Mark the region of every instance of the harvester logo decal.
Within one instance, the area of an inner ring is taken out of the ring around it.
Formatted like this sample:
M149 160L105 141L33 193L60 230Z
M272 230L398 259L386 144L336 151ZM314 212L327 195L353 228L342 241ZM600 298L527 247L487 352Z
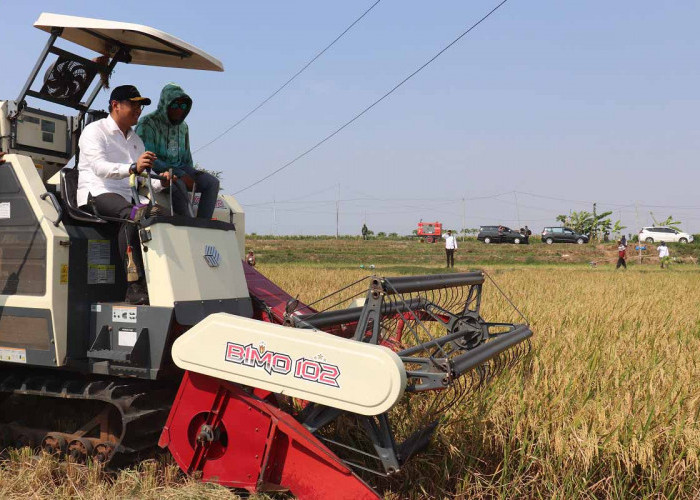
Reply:
M211 267L218 267L220 263L220 255L216 248L212 245L206 245L205 250L204 257L207 263Z
M252 344L244 345L228 342L226 349L225 361L253 368L262 368L271 376L273 372L282 375L287 375L293 371L293 376L300 379L325 385L339 388L338 379L340 375L340 367L318 360L323 356L317 356L313 359L301 358L294 360L287 354L275 352L267 349L264 343L254 346Z

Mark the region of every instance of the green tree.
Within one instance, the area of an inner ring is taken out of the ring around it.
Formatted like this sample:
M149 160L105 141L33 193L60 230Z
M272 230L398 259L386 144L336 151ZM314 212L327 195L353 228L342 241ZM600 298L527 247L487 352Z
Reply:
M617 220L614 224L612 228L612 233L618 235L625 229L627 228L627 226L621 225L621 221Z
M613 211L608 211L596 214L583 210L581 211L573 211L568 215L558 215L555 219L559 222L579 233L589 235L591 239L596 239L599 233L603 234L611 229L612 223L609 218Z
M680 227L681 221L675 220L673 216L669 215L666 219L659 222L654 218L653 213L650 212L655 224L653 225L658 226L669 227L674 229L678 231L681 231Z

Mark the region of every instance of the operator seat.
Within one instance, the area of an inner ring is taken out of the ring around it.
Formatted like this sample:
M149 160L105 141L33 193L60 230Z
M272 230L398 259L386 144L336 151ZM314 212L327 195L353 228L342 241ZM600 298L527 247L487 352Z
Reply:
M60 172L60 189L61 197L71 218L79 221L95 223L106 223L108 222L93 214L81 209L77 205L77 194L78 178L79 172L77 168L69 167L63 167Z

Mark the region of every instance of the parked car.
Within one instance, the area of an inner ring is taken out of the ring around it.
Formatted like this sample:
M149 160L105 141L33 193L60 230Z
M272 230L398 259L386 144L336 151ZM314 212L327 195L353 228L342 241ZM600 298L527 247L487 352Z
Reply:
M583 244L589 242L589 237L586 235L578 233L572 229L565 227L545 227L542 232L542 242L549 244L556 243L572 243Z
M494 243L503 243L526 244L530 242L528 236L504 226L481 226L480 231L477 236L477 240L482 241L487 244Z
M687 233L668 227L643 227L639 234L639 241L644 241L648 243L661 242L661 241L668 242L677 242L685 244L693 241L693 236Z

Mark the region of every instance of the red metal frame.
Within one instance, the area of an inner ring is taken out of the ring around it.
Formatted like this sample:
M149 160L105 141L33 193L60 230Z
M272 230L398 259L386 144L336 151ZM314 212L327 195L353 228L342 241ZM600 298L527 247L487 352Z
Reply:
M375 499L380 498L374 490L360 479L350 468L291 416L274 405L264 396L270 393L258 393L229 382L187 371L159 441L159 446L168 448L182 470L192 473L199 472L203 480L216 482L226 486L246 489L251 492L289 491L300 499ZM203 424L214 431L212 440L198 440Z

